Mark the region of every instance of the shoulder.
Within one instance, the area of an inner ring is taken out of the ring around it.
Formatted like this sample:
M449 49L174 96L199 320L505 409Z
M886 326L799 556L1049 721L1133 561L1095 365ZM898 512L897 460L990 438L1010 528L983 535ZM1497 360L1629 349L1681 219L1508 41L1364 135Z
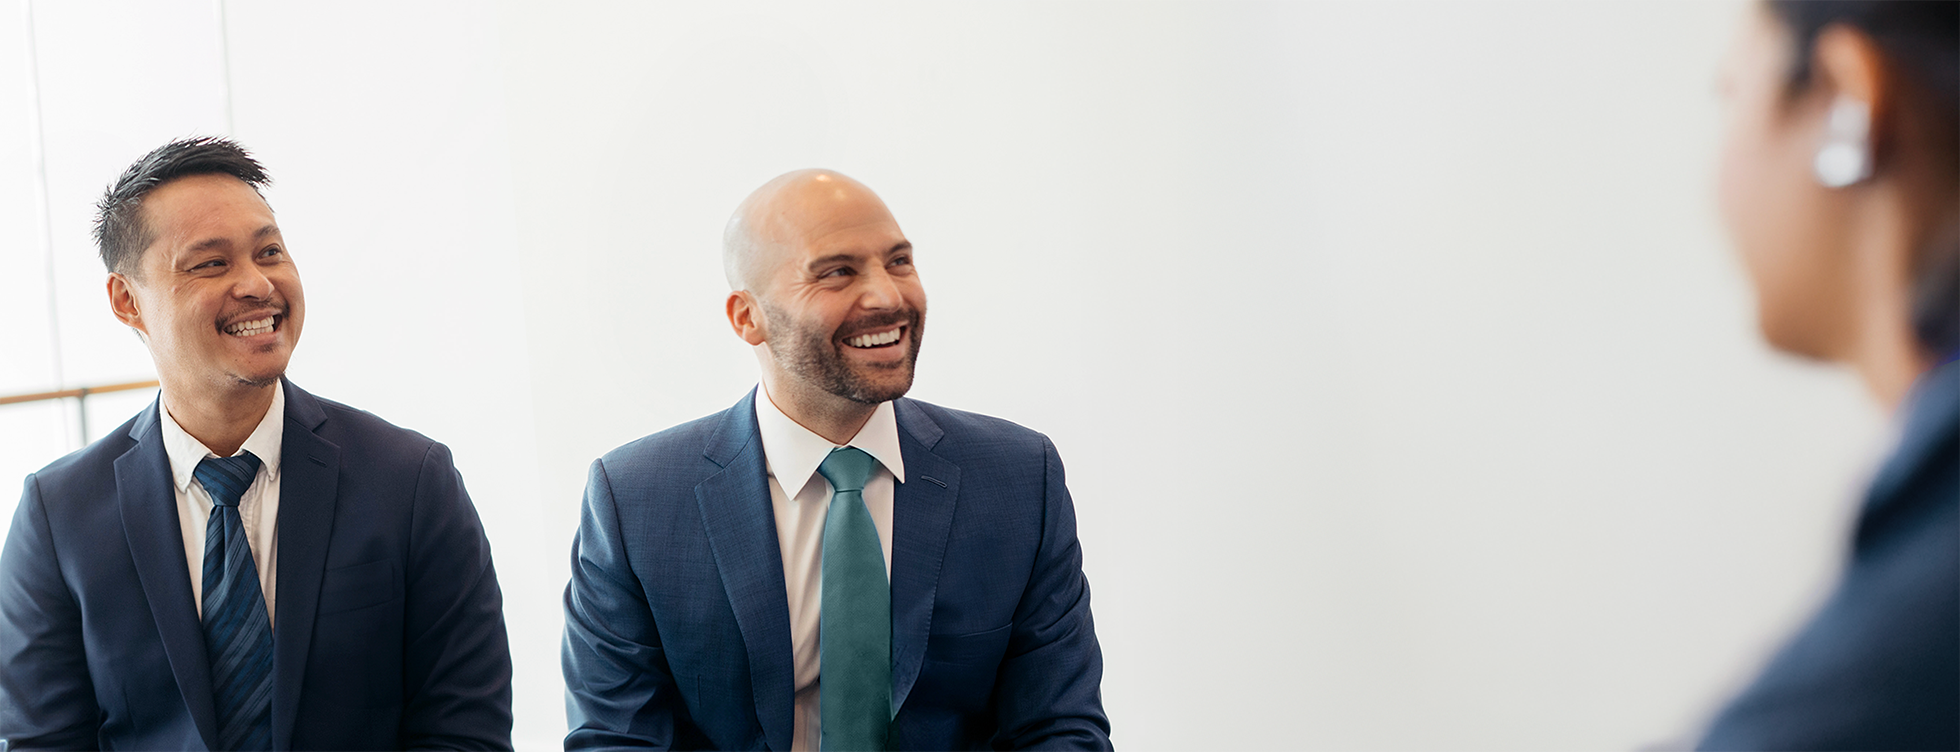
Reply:
M949 408L913 399L901 398L894 405L901 431L930 446L933 452L952 460L1003 458L1024 459L1038 462L1054 451L1052 443L1046 435L1012 421L979 413Z
M356 437L369 444L375 444L401 449L426 448L438 442L414 430L398 426L368 411L330 400L316 399L327 419L320 426L320 432L331 432L343 436Z
M77 494L85 494L100 486L114 487L115 462L137 445L131 434L141 422L153 426L155 422L154 412L156 408L154 401L150 406L103 437L50 463L29 476L29 481L39 487L44 500Z
M668 462L681 457L700 456L715 431L728 416L728 412L724 411L692 420L634 440L605 453L599 460L606 465L623 467Z
M294 431L305 431L340 448L344 464L351 459L360 466L377 469L418 467L433 454L446 462L450 461L447 447L422 433L396 425L368 411L292 388L288 392L285 446L294 446Z
M1960 699L1960 563L1960 502L1953 469L1926 474L1863 519L1846 569L1822 607L1715 720L1700 748L1743 749L1839 748L1898 749L1951 749L1956 742L1953 709Z
M603 475L616 492L626 493L632 488L655 493L688 488L723 469L753 443L758 443L751 404L745 400L726 410L685 422L624 444L602 455L593 465L592 473Z

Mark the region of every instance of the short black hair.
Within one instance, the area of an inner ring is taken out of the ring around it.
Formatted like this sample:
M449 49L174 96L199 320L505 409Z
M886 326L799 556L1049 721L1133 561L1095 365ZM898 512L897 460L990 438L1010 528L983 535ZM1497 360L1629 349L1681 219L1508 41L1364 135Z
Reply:
M238 143L223 137L197 137L175 140L152 151L126 169L109 187L99 201L93 233L101 259L109 272L129 274L137 266L141 253L154 239L140 215L142 201L153 190L173 180L194 175L213 174L229 175L259 190L272 182L263 167Z

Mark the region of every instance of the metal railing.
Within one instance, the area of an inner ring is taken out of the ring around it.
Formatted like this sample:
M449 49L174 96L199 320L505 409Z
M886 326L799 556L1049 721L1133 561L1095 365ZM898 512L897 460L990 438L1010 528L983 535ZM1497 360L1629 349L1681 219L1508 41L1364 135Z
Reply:
M76 402L83 445L89 443L87 403L88 395L159 387L159 382L154 380L143 381L80 387L53 391L12 395L0 395L0 406L23 403L70 398L74 398Z

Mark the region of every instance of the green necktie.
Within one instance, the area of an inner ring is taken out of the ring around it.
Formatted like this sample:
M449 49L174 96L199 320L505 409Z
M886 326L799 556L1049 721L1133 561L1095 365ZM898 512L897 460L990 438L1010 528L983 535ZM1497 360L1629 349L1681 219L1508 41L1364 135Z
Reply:
M824 528L821 582L820 663L821 751L826 752L859 752L885 749L891 713L890 591L879 535L861 494L878 461L858 448L845 447L832 450L817 470L834 488Z

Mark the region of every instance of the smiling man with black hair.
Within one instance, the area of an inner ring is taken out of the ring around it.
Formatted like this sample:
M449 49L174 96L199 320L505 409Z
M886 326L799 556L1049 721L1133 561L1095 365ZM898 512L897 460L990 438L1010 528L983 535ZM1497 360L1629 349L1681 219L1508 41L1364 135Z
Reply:
M132 165L102 197L96 231L111 309L149 348L162 386L158 401L105 437L27 477L0 563L0 749L381 749L509 747L511 669L500 592L482 527L445 446L365 412L312 396L283 378L307 313L299 275L261 188L270 182L262 167L235 142L201 137L168 143Z

